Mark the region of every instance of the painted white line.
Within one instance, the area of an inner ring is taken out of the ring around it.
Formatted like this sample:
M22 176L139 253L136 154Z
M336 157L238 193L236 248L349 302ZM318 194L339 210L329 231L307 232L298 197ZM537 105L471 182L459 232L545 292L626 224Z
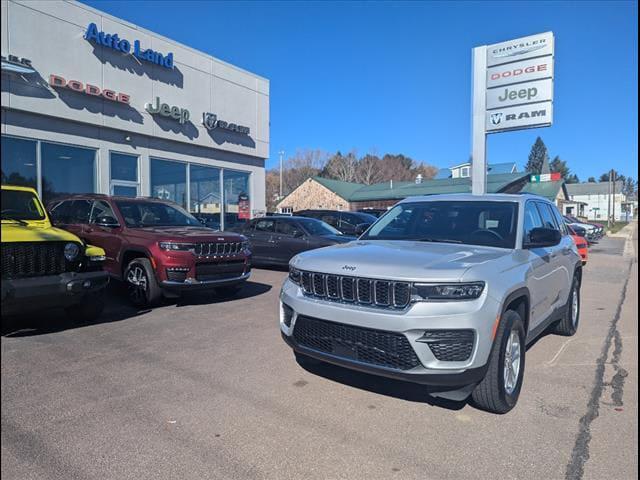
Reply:
M549 367L553 366L555 362L564 350L568 344L574 340L575 340L575 338L571 338L564 342L564 344L563 344L555 355L549 362L545 362L545 366Z

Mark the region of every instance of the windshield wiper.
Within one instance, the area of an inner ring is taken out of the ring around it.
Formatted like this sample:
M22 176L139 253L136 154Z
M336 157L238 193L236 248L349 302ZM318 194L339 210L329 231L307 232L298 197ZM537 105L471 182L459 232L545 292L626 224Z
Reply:
M415 239L415 241L425 242L446 243L454 243L459 244L463 243L462 241L453 239L437 238L428 237L424 237L424 238Z

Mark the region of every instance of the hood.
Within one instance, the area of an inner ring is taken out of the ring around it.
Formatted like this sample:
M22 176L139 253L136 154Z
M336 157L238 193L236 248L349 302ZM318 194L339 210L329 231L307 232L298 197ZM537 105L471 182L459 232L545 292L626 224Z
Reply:
M7 221L3 221L1 229L1 239L2 243L13 242L34 242L57 241L65 241L82 243L80 239L75 235L67 231L53 227L47 222L30 222L26 225Z
M454 244L401 241L363 240L312 250L299 254L290 262L298 269L320 272L374 278L419 281L459 281L469 268L488 262L512 253L510 250L488 247Z
M160 241L169 241L167 240L190 242L237 242L244 241L245 237L237 233L229 232L221 232L209 228L197 226L168 227L152 227L130 228L126 231L129 236Z

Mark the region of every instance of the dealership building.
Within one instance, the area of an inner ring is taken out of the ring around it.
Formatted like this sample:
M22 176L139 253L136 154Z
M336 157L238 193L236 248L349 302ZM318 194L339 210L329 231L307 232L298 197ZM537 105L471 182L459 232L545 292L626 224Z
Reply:
M239 220L264 214L265 208L265 163L269 150L269 81L261 77L78 2L62 0L40 1L1 0L2 87L1 110L2 182L34 186L46 203L60 195L90 192L131 196L151 196L174 201L194 213L207 214L214 224L228 227Z

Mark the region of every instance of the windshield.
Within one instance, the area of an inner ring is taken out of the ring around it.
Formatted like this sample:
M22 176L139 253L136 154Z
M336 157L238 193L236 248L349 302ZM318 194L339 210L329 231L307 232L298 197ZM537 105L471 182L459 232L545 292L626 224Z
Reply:
M429 242L455 243L510 248L514 248L517 228L517 202L462 201L431 201L427 202L403 203L395 206L374 224L361 239L380 240L409 240Z
M45 215L43 209L36 195L29 191L13 190L7 190L3 189L1 196L1 220L14 220L18 221L25 220L45 220Z
M131 201L117 201L116 204L125 220L125 224L129 227L168 226L202 226L202 223L181 207L177 205L168 204L157 202Z
M336 229L323 221L311 219L300 219L298 221L305 231L311 235L341 235L341 232Z

